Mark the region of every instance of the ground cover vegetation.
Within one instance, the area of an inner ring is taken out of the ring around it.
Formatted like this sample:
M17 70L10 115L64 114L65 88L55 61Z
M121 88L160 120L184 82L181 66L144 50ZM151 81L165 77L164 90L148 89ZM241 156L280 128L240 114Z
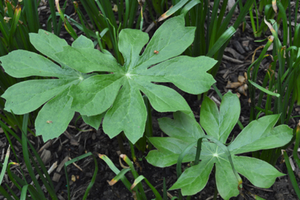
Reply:
M210 179L215 179L213 200L219 195L222 199L240 198L264 199L245 189L244 182L248 181L258 188L270 188L278 177L286 176L276 168L279 160L283 160L296 197L300 199L300 192L296 175L300 162L298 155L300 125L291 126L290 121L300 116L293 115L294 107L300 102L299 81L300 46L298 16L299 3L288 0L240 1L232 2L228 0L210 2L206 0L138 1L99 0L91 1L34 1L0 0L0 7L0 95L0 125L8 144L3 146L0 179L0 194L7 199L65 199L57 191L49 174L57 168L64 168L66 179L66 199L76 199L72 194L71 183L73 179L68 166L84 159L91 158L93 171L80 199L91 199L91 190L97 180L100 159L116 174L108 183L111 187L121 180L133 199L150 199L145 189L150 188L155 199L190 199L204 190ZM121 151L120 158L126 164L121 164L121 171L108 156L96 152L87 152L63 163L60 167L55 163L47 168L40 152L35 149L30 137L41 138L46 145L63 135L76 114L95 131L100 130L112 140L117 140ZM246 17L250 19L254 37L259 38L262 45L253 51L252 62L247 65L243 81L229 88L243 87L249 97L249 119L246 124L241 121L240 115L243 108L236 93L220 91L216 80L227 46L238 30L245 30ZM162 168L176 166L177 180L169 187L164 178L161 192L141 172L140 160L146 160L148 164ZM173 113L173 117L165 117L158 119L159 128L165 133L160 136L153 131L152 110L158 113ZM195 116L196 111L191 108L182 93L196 96L201 105L199 116ZM39 22L39 9L43 3L49 7L49 13L44 27ZM271 61L262 77L260 71L263 63L269 57ZM218 94L221 103L208 97L211 90ZM73 39L67 40L59 36L64 31ZM130 156L126 154L124 143L130 147ZM75 15L70 15L67 10L68 6L73 8ZM176 196L168 197L171 190L177 190ZM20 156L16 144L20 144L22 148ZM240 129L239 134L233 132L235 127Z

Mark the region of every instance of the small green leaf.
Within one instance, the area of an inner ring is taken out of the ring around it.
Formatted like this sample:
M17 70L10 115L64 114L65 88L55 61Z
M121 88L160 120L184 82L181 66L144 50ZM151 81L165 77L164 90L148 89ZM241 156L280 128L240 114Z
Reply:
M220 112L214 102L207 97L205 97L203 105L201 107L200 119L200 123L207 133L209 135L213 136L221 142L225 143L230 133L236 124L239 118L240 110L240 105L238 97L230 92L225 94L220 106Z
M185 142L179 139L173 138L172 137L168 138L159 138L151 137L153 138L149 138L150 142L159 150L154 150L150 151L146 158L149 163L155 166L162 167L170 166L175 164L177 161L180 154L188 147L190 143ZM192 148L185 157L184 156L183 162L187 162L191 161L195 159L195 154L196 148ZM195 145L196 147L196 143L195 141Z
M18 83L12 86L6 90L2 97L6 99L5 110L9 111L13 111L14 113L19 115L28 113L39 108L43 104L56 95L63 91L71 85L76 83L68 80L50 79L45 79L43 80L31 80Z
M67 89L52 99L44 105L38 114L38 115L35 121L36 133L36 135L42 135L44 141L58 137L66 130L75 113L72 109L71 111L71 106L72 98L66 94L68 94L68 89Z
M1 64L3 68L4 68L6 73L13 77L20 78L31 76L58 77L62 77L74 74L70 71L66 71L48 59L38 54L23 50L17 50L12 52L7 55L0 58Z
M174 115L174 120L169 118L162 118L158 119L159 125L162 130L169 136L175 138L180 139L188 143L196 141L201 137L205 135L202 129L199 124L193 118L195 117L187 115L182 112L176 112L172 115ZM189 137L185 136L189 135Z
M204 161L206 162L201 162L197 165L191 167L184 171L183 173L176 182L170 189L171 190L177 189L181 189L183 195L193 195L197 193L203 189L207 183L209 176L214 165L214 163L210 161Z
M281 125L273 128L280 116L278 115L270 115L261 118L257 120L253 121L246 127L242 131L236 138L229 146L230 151L235 154L237 154L265 149L275 148L282 146L290 141L293 136L292 129L291 129L285 125Z
M134 83L130 82L131 81L126 81L120 91L112 107L110 108L105 116L103 123L103 129L111 138L117 135L123 130L129 140L134 143L141 137L145 129L145 125L147 117L147 113L145 104L140 92L135 87ZM124 124L128 124L131 126L124 126Z
M83 119L85 123L91 126L97 130L99 129L100 125L105 114L106 113L102 113L102 114L91 116L82 115L82 119Z
M92 41L83 35L81 35L72 43L72 47L77 48L90 49L94 49L94 45Z
M143 81L143 77L139 77L134 80L139 81L140 86L138 86L143 93L147 96L150 102L154 109L160 112L174 112L179 110L186 111L190 111L190 108L182 96L180 95L174 90L164 86L158 85L153 84L145 81Z
M174 17L168 20L164 23L161 26L155 33L150 41L147 46L139 61L138 65L136 67L144 68L145 67L150 67L151 65L159 63L173 57L177 56L182 53L191 45L194 39L195 27L184 27L184 15L179 15L181 16ZM158 51L158 54L155 54L154 51Z
M211 85L215 83L215 81L211 75L205 72L217 63L216 61L208 57L201 56L197 57L180 56L175 58L171 59L152 67L143 74L153 77L153 81L160 82L172 82L176 86L182 90L192 94L200 94L210 89Z
M216 173L215 175L216 179L216 183L219 194L220 192L221 197L225 199L225 200L229 200L231 197L236 196L239 194L238 186L240 182L242 184L242 180L239 176L239 182L237 180L233 172L230 164L228 160L225 156L220 156L217 158L216 167Z
M217 139L219 139L219 111L217 106L209 97L205 96L203 102L201 106L200 119L200 124L204 127L207 134L212 136L216 138Z
M99 50L88 48L76 48L68 46L64 46L66 47L63 47L63 51L55 54L63 64L80 72L84 73L88 73L96 71L107 72L118 72L121 70L118 63L117 62L111 55L101 53Z
M72 108L77 111L84 115L92 116L100 114L107 110L113 103L117 95L122 83L122 77L117 75L111 74L109 75L96 75L86 79L79 84L71 88L69 95L73 96Z
M261 160L254 158L242 156L235 156L234 159L234 163L238 172L244 176L254 185L258 187L265 188L270 188L274 183L277 177L283 176L284 174L278 171L271 165Z
M29 33L30 41L37 50L43 54L46 55L53 60L57 62L59 62L59 59L54 55L58 52L63 51L63 47L68 45L66 41L51 33L41 29L37 32L39 33Z
M124 66L128 69L135 67L138 61L140 56L139 55L142 49L146 44L148 42L149 38L148 34L141 31L134 30L130 29L124 29L120 32L119 37L119 41L118 45L120 51L124 57L125 62ZM130 43L127 42L130 41Z

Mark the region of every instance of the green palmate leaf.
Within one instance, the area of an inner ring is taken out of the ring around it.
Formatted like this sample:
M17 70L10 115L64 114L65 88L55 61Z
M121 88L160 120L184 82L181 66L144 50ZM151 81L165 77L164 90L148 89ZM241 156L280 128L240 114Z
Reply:
M105 133L112 137L118 135L122 130L133 144L143 135L147 115L146 108L143 101L141 92L147 96L153 108L160 112L169 112L181 110L191 114L190 108L183 97L174 90L161 85L154 84L153 82L171 82L181 89L189 93L198 94L207 91L215 80L206 71L213 67L216 62L212 59L204 57L192 58L184 56L175 57L184 51L192 42L195 29L190 27L184 27L184 20L182 15L171 19L162 25L153 36L142 55L140 55L141 49L145 46L149 39L148 35L138 30L125 29L120 32L118 41L119 49L124 58L124 64L122 67L114 63L113 69L107 64L99 64L94 59L89 59L89 63L82 69L83 64L77 64L82 68L71 66L71 61L79 58L79 54L74 54L79 51L73 47L64 47L64 51L57 54L64 62L65 65L72 67L82 72L105 71L113 73L97 75L85 80L76 87L72 87L69 94L73 97L72 108L77 111L85 115L90 116L97 115L107 110L103 122L103 128ZM88 59L92 55L84 51L84 56ZM106 62L111 62L107 57ZM68 55L68 59L63 58ZM66 52L74 52L69 54Z
M57 137L64 132L73 116L75 112L71 108L72 97L68 96L69 89L72 85L76 85L83 80L91 75L84 74L66 66L62 68L43 56L34 53L21 50L18 50L0 58L1 64L7 73L15 77L41 76L48 77L58 77L58 79L50 79L30 80L18 83L12 86L6 90L2 97L6 99L5 110L14 112L16 114L23 114L28 113L36 109L45 104L37 116L35 123L37 136L42 134L44 141ZM31 40L33 40L36 48L44 52L49 53L49 57L57 61L57 59L51 51L49 51L44 47L48 45L53 48L56 44L59 49L66 44L48 32L46 35L44 31L39 31L39 34L31 34ZM43 41L42 45L38 42L42 40Z
M84 120L95 128L98 128L103 117L103 129L111 138L123 131L133 144L143 135L147 117L147 111L142 97L142 93L147 96L153 108L160 112L174 112L180 110L192 116L192 112L183 97L174 90L162 85L157 84L157 82L170 82L182 90L194 94L206 92L215 81L212 76L205 72L213 67L216 61L210 58L204 57L191 58L186 56L178 56L192 44L194 36L195 27L184 27L184 16L178 16L167 21L158 29L141 55L142 50L149 40L148 34L138 30L125 29L120 32L118 39L118 47L124 58L125 63L122 67L108 51L101 52L95 49L92 41L83 36L78 37L71 46L66 45L66 42L47 32L40 30L38 34L31 34L30 39L37 50L61 65L57 65L50 60L40 55L23 51L16 51L0 59L5 70L13 76L19 77L36 76L56 77L60 79L47 79L36 82L25 82L16 85L7 90L3 97L7 99L6 109L19 113L29 112L49 101L41 111L36 122L37 131L45 138L57 137L66 126L67 122L74 111L78 111L84 116ZM47 133L40 133L45 128L53 126L59 124L56 132L51 127ZM24 96L25 101L15 100L13 95ZM53 115L55 110L59 114L59 110L65 111L65 115ZM48 125L44 122L52 120L53 124ZM16 61L15 56L18 56L20 61ZM58 109L50 109L56 105ZM57 120L62 123L53 123Z
M279 117L278 115L270 115L254 121L247 126L227 148L230 152L235 170L240 174L244 176L253 184L258 187L269 188L278 176L284 175L279 172L271 165L259 159L242 156L236 156L235 154L243 153L282 146L289 142L293 136L292 129L285 125L274 127ZM215 164L216 172L215 176L217 188L222 198L228 199L239 194L238 187L242 182L240 177L235 175L226 152L216 144L211 142L207 139L203 139L202 144L200 158L200 163L189 168L182 173L178 180L170 189L180 189L184 195L192 195L202 190L206 184L212 168ZM196 154L197 142L199 138L206 137L201 128L194 118L182 112L175 112L174 119L164 118L159 120L159 124L162 130L171 137L165 138L149 138L150 142L158 149L151 151L146 158L148 162L156 166L163 167L169 166L177 163L178 158L185 150L189 146L194 144L194 148L189 151L183 160L185 162L194 161ZM200 122L208 136L213 137L224 144L226 143L229 135L237 121L240 113L240 106L238 98L235 94L227 93L223 98L219 110L213 101L206 96L201 107Z

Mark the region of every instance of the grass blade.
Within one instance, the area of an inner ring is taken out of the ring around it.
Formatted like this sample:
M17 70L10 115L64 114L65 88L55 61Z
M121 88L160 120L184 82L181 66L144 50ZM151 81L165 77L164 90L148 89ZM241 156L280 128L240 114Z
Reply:
M94 160L95 168L94 173L90 182L87 188L86 187L86 191L84 195L83 200L86 200L89 194L89 192L94 184L97 176L98 170L98 164L96 159L94 155L92 155Z
M299 200L300 198L300 191L296 178L292 169L291 166L288 155L287 155L286 151L283 150L284 158L288 172L289 177L295 191L298 198Z
M39 24L39 21L37 5L37 1L33 0L26 0L28 1L24 1L24 8L26 13L28 26L29 26L29 32L38 32L40 22Z
M99 158L103 160L115 174L119 174L120 172L120 171L106 155L102 154L98 154ZM131 191L130 186L131 188L131 184L125 176L121 177L121 180L125 186L129 191Z
M207 56L212 57L213 57L214 54L218 52L223 45L228 41L229 41L229 40L236 31L234 27L231 26L231 27L227 29L213 45L207 54Z
M30 161L30 158L28 150L27 141L27 127L29 114L25 114L24 117L22 127L22 148L24 159L24 161L28 170L28 172L34 183L37 191L40 197L40 199L46 200L46 199L40 186L38 182L35 177L35 175L33 171L33 168Z
M8 161L10 153L10 145L9 145L6 153L4 162L1 170L0 177L0 185L1 185L5 174L8 163Z
M90 152L89 152L85 154L77 157L73 159L68 161L64 164L64 168L66 177L68 193L68 198L69 200L71 199L70 194L69 175L68 177L67 166L69 165L80 160L89 156L93 156L93 154ZM86 199L88 195L88 193L93 185L95 181L96 176L95 173L96 171L96 175L98 170L98 165L95 163L95 170L94 174L92 178L92 180L88 186L87 188L88 188L86 192L85 191L84 199ZM96 162L95 158L93 157L94 159L94 161Z
M278 97L279 99L280 95L280 94L273 92L270 91L262 87L254 82L250 80L248 80L249 82L250 83L255 87L260 90L272 96Z
M145 180L146 183L150 188L153 192L156 198L156 200L162 200L162 197L161 196L155 188L144 176L141 175L137 177L131 187L132 190L136 185L137 185L143 180Z

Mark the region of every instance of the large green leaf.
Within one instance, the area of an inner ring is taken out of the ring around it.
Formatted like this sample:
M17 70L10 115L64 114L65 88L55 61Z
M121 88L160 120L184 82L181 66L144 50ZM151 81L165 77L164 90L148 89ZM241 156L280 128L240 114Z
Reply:
M125 29L120 32L118 43L119 49L123 56L125 62L123 66L117 66L118 70L112 68L108 65L100 64L96 60L91 58L91 53L82 49L85 60L89 60L87 66L83 69L79 61L76 65L71 65L71 62L79 58L79 52L77 48L71 47L64 47L63 51L56 55L63 60L64 64L82 72L102 71L106 71L110 73L98 75L85 80L76 87L72 87L69 94L73 97L72 108L81 113L88 116L97 115L109 109L104 117L103 124L104 131L110 137L114 137L123 131L133 144L143 135L147 115L145 106L142 100L142 93L147 96L153 108L160 112L172 112L180 110L191 114L191 110L183 97L174 90L162 85L156 84L158 82L171 82L184 91L195 94L197 94L207 91L214 82L213 77L206 72L217 62L212 59L205 57L191 58L184 56L177 56L181 53L192 43L195 29L190 27L185 27L183 16L179 16L169 20L160 27L148 44L142 55L140 55L149 38L147 34L137 30ZM99 62L105 58L99 57Z
M193 195L203 189L206 184L213 165L217 168L215 176L217 188L222 198L228 199L239 194L238 186L243 182L236 172L249 179L251 183L258 187L267 188L273 184L276 178L283 175L272 166L265 162L259 159L242 156L235 156L234 154L244 153L258 150L278 147L286 144L292 139L293 133L292 129L285 125L274 127L280 115L271 115L252 122L247 126L227 148L231 154L232 160L232 164L226 152L217 144L213 143L209 140L203 138L200 157L200 164L191 167L184 171L171 189L180 189L184 195ZM174 119L164 118L159 120L159 124L161 128L169 137L161 138L149 138L150 142L158 149L150 151L146 158L148 162L156 166L163 167L169 166L175 164L182 153L192 144L195 148L190 149L184 158L182 162L189 162L194 160L196 156L196 148L198 139L205 136L201 128L194 118L189 115L182 112L175 112ZM240 113L240 106L238 98L235 94L227 93L223 98L220 107L220 111L213 101L206 97L201 105L200 120L201 124L208 136L212 137L225 144L229 135L237 121Z
M123 29L118 36L118 47L123 56L125 62L122 67L106 49L102 52L94 48L94 43L83 35L77 38L70 46L64 41L48 32L40 30L38 34L31 34L30 39L36 49L49 58L40 55L23 51L16 51L0 59L5 70L13 76L19 77L36 76L56 77L60 79L48 80L42 80L36 83L35 89L32 84L25 90L23 83L12 87L3 97L7 99L6 109L15 111L19 113L32 111L53 98L41 112L54 114L49 112L51 106L56 106L56 102L64 101L62 110L67 108L81 113L84 117L85 121L94 127L98 127L97 119L101 120L104 115L103 127L106 134L111 138L123 131L133 144L144 134L147 115L145 104L142 98L143 94L147 96L152 107L159 112L169 112L182 111L192 116L192 111L183 97L174 90L158 83L170 82L187 93L197 94L208 91L215 81L211 75L207 73L217 62L213 59L206 57L191 58L186 56L180 56L192 43L194 39L195 27L185 27L183 15L169 19L159 27L148 44L149 35L139 30ZM71 110L67 116L58 117L63 123L58 131L51 136L43 136L43 138L55 137L61 133L70 117ZM36 124L38 132L47 127L44 123L46 114L38 118ZM26 102L22 104L20 100L15 101L13 95L19 92L19 96L25 95ZM54 97L62 93L67 94L66 98ZM27 103L32 106L21 107ZM16 55L21 59L15 60ZM67 81L61 85L60 81ZM50 60L54 60L59 66ZM40 94L41 98L37 99Z
M1 64L5 71L12 76L17 77L42 76L49 77L57 77L57 78L33 80L30 80L18 83L8 88L2 96L2 97L6 99L5 106L5 110L14 112L16 114L25 114L33 111L45 104L38 114L35 123L37 136L42 134L44 141L57 137L65 131L74 114L75 111L71 109L72 96L68 96L70 87L72 86L76 87L76 85L86 78L93 75L84 74L66 66L61 67L52 62L48 59L38 54L21 50L11 52L7 55L0 58ZM50 33L40 30L38 34L31 34L31 40L37 49L46 54L51 58L59 63L57 58L54 53L62 49L62 47L66 45L66 43ZM51 48L55 48L56 44L58 49L51 51ZM45 47L49 46L50 50Z

